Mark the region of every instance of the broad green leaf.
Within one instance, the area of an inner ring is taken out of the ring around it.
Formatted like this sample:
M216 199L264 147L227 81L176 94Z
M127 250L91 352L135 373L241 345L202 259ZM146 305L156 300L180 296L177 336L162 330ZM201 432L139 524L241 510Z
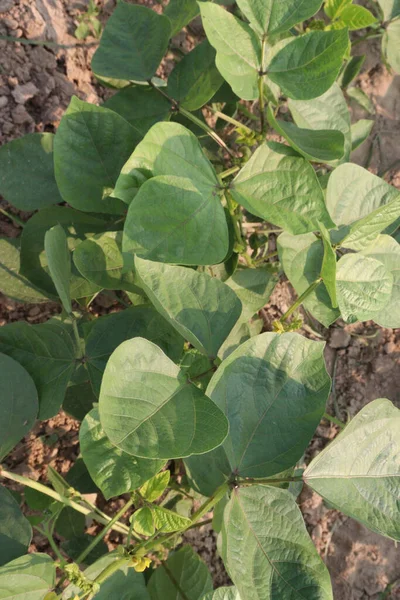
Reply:
M400 15L400 0L377 0L383 12L385 21L390 21L396 17Z
M240 9L256 32L260 36L282 33L289 30L295 25L313 16L319 9L323 0L309 0L306 2L300 2L297 0L287 0L283 2L279 0L268 0L263 2L262 0L239 0L238 4Z
M164 492L168 486L170 478L170 472L171 471L167 470L157 474L150 479L144 484L140 487L140 493L143 498L149 502L153 502L159 498Z
M0 354L0 370L2 374L0 381L0 462L29 431L34 426L38 411L38 396L35 385L32 379L25 369L17 362L12 358L4 354Z
M284 232L278 238L278 245L279 257L286 275L299 296L317 279L320 277L324 254L323 243L312 233L297 236L293 236ZM303 307L316 319L326 327L328 327L340 316L340 312L332 306L331 300L325 285L322 281L319 286L311 293L303 303Z
M297 126L303 128L316 131L325 130L334 130L342 133L344 137L344 161L349 160L351 149L351 130L350 115L345 98L338 84L334 83L332 87L321 96L312 100L302 101L289 100L288 105Z
M366 94L360 87L352 86L347 89L347 94L351 99L355 101L365 110L370 114L375 114L375 106L373 102L371 97Z
M19 274L20 266L20 255L19 246L20 242L19 238L6 238L0 237L0 290L2 294L18 302L29 303L38 303L46 301L47 298L31 283L23 276Z
M10 203L21 210L32 211L51 204L56 204L62 201L54 176L53 155L53 145L54 135L50 133L33 133L5 144L0 149L0 193Z
M178 514L177 513L159 506L153 506L152 509L153 516L156 529L162 532L168 533L170 532L179 531L191 525L191 520L188 518Z
M130 205L124 228L123 244L122 245L124 254L134 254L147 259L155 261L187 265L207 265L222 262L227 254L229 246L228 226L219 194L205 194L187 178L171 176L156 176L143 184L134 200Z
M130 454L144 458L159 459L177 458L194 454L202 454L220 445L227 435L228 425L224 415L207 396L189 382L179 368L162 351L158 346L142 338L134 338L123 343L114 351L109 360L103 378L99 402L100 419L103 429L113 445Z
M328 230L320 223L320 233L322 238L324 253L320 273L331 300L333 308L337 308L336 285L336 253L331 244L330 236Z
M100 424L97 408L93 408L85 417L82 422L79 435L81 453L84 461L93 480L102 492L106 499L136 490L141 485L161 469L164 463L163 461L138 458L124 452L111 444Z
M171 27L169 19L144 6L138 5L132 5L121 1L117 5L113 13L107 22L100 41L100 45L92 58L92 70L102 76L119 79L128 80L146 81L152 78L156 71L167 48L171 32Z
M153 517L153 513L150 507L145 506L135 511L131 518L131 522L135 531L141 535L148 536L152 536L155 532L155 526Z
M150 172L154 176L164 175L188 178L197 189L206 197L212 196L221 188L214 169L204 153L195 135L185 127L177 123L156 123L149 131L123 167L115 191L118 198L119 189L123 190L121 196L128 205L137 192L138 186L138 171ZM129 196L129 190L132 186L131 198Z
M323 344L311 341L297 334L291 333L284 334L264 333L245 342L224 360L213 377L207 389L207 394L225 414L229 422L229 434L221 447L203 457L201 461L196 457L184 460L189 469L190 477L203 494L211 495L222 482L233 474L243 477L263 478L275 475L293 466L303 453L323 414L330 389L330 379L326 371L323 356Z
M217 52L216 65L221 74L239 97L245 100L253 100L258 98L258 72L261 66L261 43L259 38L249 25L241 21L222 7L210 2L200 2L199 5L203 24L208 40Z
M78 558L83 551L86 550L90 543L94 541L94 536L87 534L83 534L83 535L63 541L60 545L62 550L74 561ZM84 559L84 565L90 565L109 552L106 544L103 540L96 545ZM44 600L48 600L45 597ZM56 597L54 600L58 600Z
M125 120L112 110L84 102L73 96L58 128L54 144L54 160L56 181L63 199L75 208L88 212L118 214L123 214L125 209L123 202L110 196L113 191L121 169L137 143L137 133Z
M43 600L46 594L54 587L56 570L54 562L48 554L34 553L19 557L0 568L0 600Z
M212 592L208 592L201 600L241 600L238 591L235 587L231 586L232 587L224 587L218 588Z
M345 27L350 31L353 31L369 27L378 21L369 10L362 6L350 4L344 7L340 13L339 18L334 24L335 29Z
M180 364L181 369L185 372L192 383L204 391L205 391L215 369L215 368L209 358L194 348L189 348L184 354Z
M46 231L56 223L62 225L67 235L68 246L71 252L85 239L91 237L96 233L103 232L107 225L104 220L66 207L49 207L40 211L31 218L24 227L21 239L21 262L20 273L27 278L36 286L50 296L58 296L51 278L48 265L48 259L45 252L44 241ZM92 295L100 290L99 286L89 282L84 278L72 264L70 292L71 298L81 298Z
M100 591L93 596L93 600L151 600L146 587L145 580L142 573L137 572L127 563L121 567L101 584ZM85 577L92 581L105 569L120 558L117 553L109 553L98 560L87 568L84 572ZM78 586L71 584L63 591L62 600L74 600L82 591Z
M372 120L365 119L361 119L352 125L351 128L352 152L356 149L362 144L364 143L370 134L374 126L375 122Z
M99 287L114 290L123 290L130 291L134 293L140 290L135 284L133 271L124 270L124 262L122 252L122 232L104 232L87 239L77 246L73 254L73 260L76 267L82 276Z
M317 162L330 162L341 159L344 155L345 138L342 132L332 129L322 129L318 130L301 128L292 123L279 120L275 118L273 109L269 105L267 113L267 117L270 124L280 135L284 137L295 150L309 160Z
M212 98L221 86L224 80L216 67L215 62L216 53L214 49L206 39L183 57L181 61L177 64L169 76L168 81L167 93L178 102L180 106L190 111L198 110Z
M283 228L293 234L300 234L318 229L318 222L322 222L328 228L333 226L325 205L324 196L313 168L304 158L284 155L273 151L266 144L259 147L234 180L231 187L231 192L234 199L251 213Z
M400 20L398 17L396 20L389 24L383 37L382 42L382 47L383 53L388 63L395 73L400 74Z
M206 565L190 546L185 546L170 555L166 562L161 564L156 570L151 577L148 585L148 589L151 600L199 600L208 592L212 590L212 583L211 576Z
M31 325L25 322L14 322L0 328L0 352L9 356L21 364L32 378L37 389L39 400L39 420L47 419L55 415L59 410L64 398L67 385L75 369L77 352L71 326L55 319L53 319L43 324Z
M224 563L241 597L247 600L273 599L288 600L304 598L308 600L333 600L330 578L328 571L318 554L308 534L300 511L293 497L288 491L268 486L253 486L248 488L237 488L233 490L231 499L225 510L221 546L221 552Z
M135 265L139 279L141 285L155 307L163 317L167 319L176 330L197 349L212 358L216 358L220 347L232 329L241 314L242 306L240 301L236 295L226 284L206 274L182 267L172 266L136 258Z
M6 487L0 485L0 567L26 553L32 537L32 528L28 521L22 513L16 501Z
M357 254L346 254L338 261L336 278L337 298L342 317L346 322L373 320L376 313L381 313L390 300L393 287L393 276L383 263L375 259Z
M49 507L54 501L52 498L34 489L29 487L24 487L24 500L28 507L36 511L43 511Z
M371 530L396 540L400 541L400 515L398 507L398 495L400 472L399 454L400 426L400 411L388 399L378 399L366 405L337 437L313 460L304 473L304 479L311 488L321 495L334 507L364 524Z
M69 470L65 478L68 484L76 490L82 494L98 493L98 488L91 477L85 464L82 458L78 458L73 465Z
M58 534L67 539L71 539L75 537L79 536L83 534L85 529L85 515L76 511L72 508L66 505L61 511L56 521L55 528Z
M104 107L111 109L125 119L132 126L136 133L138 144L155 122L167 120L171 109L171 103L155 89L145 86L132 86L119 91L104 102Z
M86 352L87 366L94 393L99 395L102 376L108 360L113 351L123 342L129 339L137 337L145 338L155 343L174 361L178 361L182 355L183 347L183 339L167 321L151 306L136 306L117 313L102 317L96 320L86 340Z
M378 313L374 315L374 321L383 327L395 328L400 327L400 246L395 239L387 235L380 235L369 248L365 249L362 253L365 256L376 259L384 265L387 271L393 275L393 286L391 295L389 300L385 307Z
M62 405L63 410L73 418L77 420L82 421L85 416L92 408L94 403L97 402L97 396L94 394L90 380L89 379L89 374L87 381L74 385L68 385Z
M196 0L171 0L164 9L163 14L169 18L171 25L171 38L176 35L199 14L199 7Z
M346 89L349 85L358 75L366 59L366 55L359 56L352 56L347 63L338 80L341 88Z
M327 16L331 19L337 18L347 5L348 6L352 4L352 0L325 0L324 6L324 10Z
M326 200L328 209L333 220L339 227L338 231L333 231L333 241L346 248L361 250L366 247L388 226L400 216L400 191L388 184L381 178L374 175L365 169L355 164L346 163L334 170L329 179Z
M72 307L70 293L71 265L71 256L68 246L67 237L62 226L58 224L50 229L45 233L44 244L44 248L47 258L50 275L54 284L63 306L69 316L72 312Z
M268 76L275 83L281 87L283 93L290 98L297 100L307 100L320 96L328 90L334 82L342 65L343 57L348 48L348 35L346 29L337 31L314 31L298 37L290 41L274 55L268 67Z

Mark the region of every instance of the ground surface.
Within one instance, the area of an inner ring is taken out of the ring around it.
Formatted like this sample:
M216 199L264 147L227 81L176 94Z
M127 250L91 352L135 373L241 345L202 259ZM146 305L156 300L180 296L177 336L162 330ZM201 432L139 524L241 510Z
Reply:
M92 37L81 46L73 35L78 16L87 6L86 0L0 0L0 36L44 40L72 46L66 49L53 46L30 46L0 40L0 143L34 131L54 131L73 94L93 103L101 102L110 92L96 83L90 73L90 60L95 48ZM304 490L299 501L310 533L332 575L335 600L379 600L387 585L400 578L400 551L389 541L327 507L317 495ZM331 374L336 373L335 387L329 410L346 420L374 398L387 397L400 406L400 330L379 329L372 325L342 328L340 323L330 330L321 333L327 339L326 358ZM400 188L400 77L394 77L381 65L379 44L375 41L357 45L357 54L367 53L367 59L357 83L371 98L375 112L375 125L369 140L353 155L353 160L384 176L387 181ZM38 427L11 455L14 470L34 478L44 479L49 464L65 475L79 454L77 431L79 425L63 413ZM8 322L25 319L32 324L46 320L59 309L54 303L40 305L21 305L0 296L0 326ZM209 564L216 584L220 585L227 581L222 565L216 555L215 540L208 527L191 533L190 541ZM291 302L291 291L285 283L279 285L262 315L268 330L273 319L287 309ZM333 425L324 424L319 427L309 450L310 458L338 433ZM174 40L174 44L188 51L202 31L196 22L191 29ZM0 235L18 237L20 228L0 214ZM101 19L106 20L114 8L115 0L103 0ZM117 309L109 299L103 298L97 304L98 313ZM352 101L351 108L354 119L372 117ZM47 550L46 541L37 536L33 542L38 550ZM387 600L400 599L400 586L395 586ZM169 56L161 71L168 71L172 60ZM143 0L147 4L160 11L160 4ZM12 211L2 200L2 207Z

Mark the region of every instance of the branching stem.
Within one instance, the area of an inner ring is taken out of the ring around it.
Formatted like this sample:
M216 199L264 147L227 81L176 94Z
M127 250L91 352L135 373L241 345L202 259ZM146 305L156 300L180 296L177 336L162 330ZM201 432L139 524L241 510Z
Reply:
M313 282L299 297L280 319L280 323L284 323L292 314L317 287L318 287L322 280L323 279L319 278Z

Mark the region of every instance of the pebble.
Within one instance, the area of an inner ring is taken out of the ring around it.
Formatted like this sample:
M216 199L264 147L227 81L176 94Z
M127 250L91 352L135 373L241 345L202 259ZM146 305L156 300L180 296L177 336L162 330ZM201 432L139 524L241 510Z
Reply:
M0 0L0 13L4 13L8 11L12 8L14 4L14 0Z
M398 351L398 349L395 343L393 342L389 342L384 345L384 349L385 353L390 354L394 353Z
M5 96L0 96L0 109L4 108L8 103L8 98Z
M336 349L341 348L345 348L349 346L351 339L350 334L344 329L338 328L334 328L331 333L329 344L331 347Z
M22 124L28 122L32 122L32 118L26 110L22 104L18 104L12 113L12 116L15 124Z
M29 310L28 315L31 317L38 316L36 315L40 314L40 308L37 306L35 306Z
M12 92L12 97L13 95L15 101L19 104L25 104L29 100L35 96L39 91L37 87L31 82L21 85L17 85Z

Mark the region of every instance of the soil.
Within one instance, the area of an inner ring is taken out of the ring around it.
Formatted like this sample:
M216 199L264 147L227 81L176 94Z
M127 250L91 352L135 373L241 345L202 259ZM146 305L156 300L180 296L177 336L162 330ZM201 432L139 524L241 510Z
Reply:
M85 12L89 0L0 0L0 36L48 41L47 45L29 45L0 40L0 144L31 132L54 131L73 94L92 103L99 103L112 92L97 83L90 72L90 59L96 47L96 39L90 37L80 44L74 36L78 16ZM361 525L325 505L321 498L309 490L304 490L298 500L309 531L332 576L335 600L379 600L382 592L387 591L386 600L400 599L400 584L389 590L388 585L400 580L400 552L391 541L372 533ZM317 339L327 339L326 353L327 367L336 380L328 411L344 420L356 414L365 404L379 397L387 397L400 407L400 330L381 329L370 323L346 326L339 321L329 330L323 330L314 323L306 323L304 334ZM352 156L353 161L369 168L400 189L400 77L391 75L382 64L379 43L375 40L356 45L356 54L366 54L367 58L356 84L372 99L374 114L369 114L352 100L350 104L353 119L374 118L375 124L368 140ZM78 423L62 412L56 417L38 425L13 452L8 460L16 472L45 481L48 464L65 475L79 455ZM0 326L12 321L25 320L31 323L41 323L60 311L57 304L21 305L0 295ZM187 538L209 565L216 585L224 585L229 581L216 551L215 536L208 525L191 532ZM286 282L281 282L277 287L269 303L260 313L266 330L270 330L272 322L290 306L294 293ZM338 432L334 425L322 421L307 452L307 461L317 454ZM189 28L174 39L173 45L187 52L202 35L201 26L197 19ZM20 235L20 227L0 214L0 235L14 237ZM94 308L98 314L118 309L118 303L103 296ZM103 24L114 9L115 0L98 0ZM46 540L36 535L31 549L49 551ZM172 52L163 63L159 72L161 76L169 72L173 63ZM162 6L155 0L140 0L160 12ZM0 198L0 206L12 213L18 212ZM112 535L108 540L110 547L118 540ZM24 221L30 215L18 213ZM103 505L105 511L116 507Z

